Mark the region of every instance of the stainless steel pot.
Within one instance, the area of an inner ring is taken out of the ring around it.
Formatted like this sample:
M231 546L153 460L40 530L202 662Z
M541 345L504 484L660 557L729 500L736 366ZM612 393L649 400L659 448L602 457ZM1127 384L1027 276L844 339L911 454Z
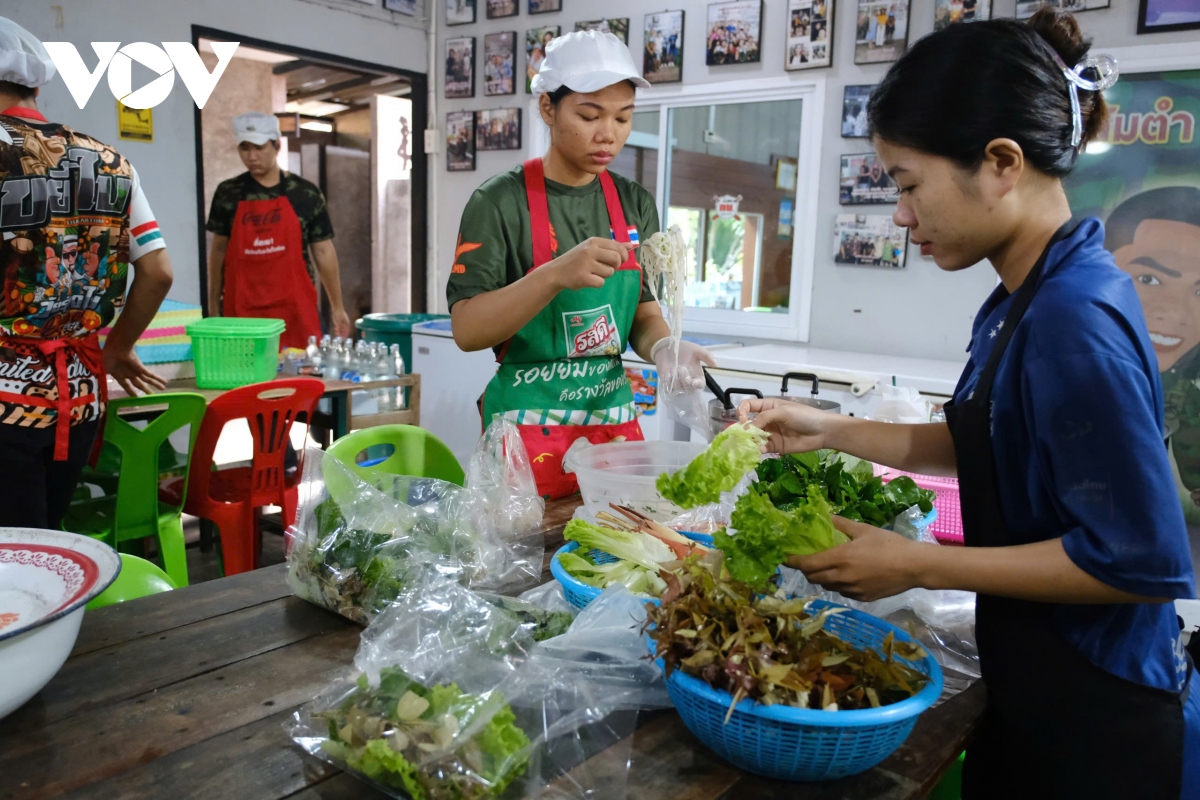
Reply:
M821 410L841 414L841 405L835 402L818 398L819 390L819 379L817 375L809 373L786 373L782 379L781 394L782 399L807 405ZM811 397L792 396L788 396L788 385L790 379L811 381Z
M714 399L709 401L710 428L713 436L719 433L738 421L738 404L733 402L731 398L736 395L752 396L762 399L763 395L761 391L752 389L745 389L731 388L724 391L721 399Z

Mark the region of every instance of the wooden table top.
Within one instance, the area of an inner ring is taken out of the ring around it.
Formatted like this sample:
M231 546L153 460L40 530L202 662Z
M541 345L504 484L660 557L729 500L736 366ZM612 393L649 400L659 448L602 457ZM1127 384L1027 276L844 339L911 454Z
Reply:
M374 789L304 753L290 741L282 726L295 710L333 680L351 674L361 627L291 595L281 564L86 613L76 646L66 664L44 690L0 724L0 798L211 798L222 800L329 800L384 797ZM960 752L983 710L984 685L978 684L922 715L906 743L882 764L863 775L814 785L771 781L739 771L705 748L670 710L640 714L629 725L630 735L586 763L592 776L618 775L616 797L680 800L894 800L923 798ZM578 501L551 502L544 521L548 562Z

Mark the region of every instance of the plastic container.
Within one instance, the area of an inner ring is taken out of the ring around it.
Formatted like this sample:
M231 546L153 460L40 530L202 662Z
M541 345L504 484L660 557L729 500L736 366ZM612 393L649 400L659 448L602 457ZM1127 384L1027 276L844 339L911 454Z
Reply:
M286 329L282 320L255 318L211 317L187 325L187 335L191 337L197 386L203 389L231 389L272 379L277 374L280 335Z
M959 486L956 478L922 475L883 467L876 465L876 474L882 478L885 483L897 477L906 476L912 478L918 487L935 493L934 508L938 514L930 526L930 532L942 544L960 545L964 544Z
M551 574L562 585L566 599L576 608L583 609L599 596L603 590L576 580L560 566L558 559L560 553L577 551L579 542L571 541L559 549L551 560ZM616 562L617 558L605 552L593 549L587 555L597 564ZM693 540L711 547L713 543L713 535L680 531L683 535ZM646 598L647 602L658 602L652 598Z
M568 451L564 459L564 469L576 474L584 503L606 507L611 503L628 506L660 522L665 522L682 513L682 509L661 496L655 485L660 474L677 470L685 466L707 446L702 443L663 441L617 442L593 445L580 438Z
M741 769L775 779L794 781L831 780L867 771L885 759L905 741L921 713L933 705L943 690L943 677L937 662L928 654L917 662L904 662L931 678L921 691L907 700L880 708L831 712L778 705L766 706L749 699L739 702L725 723L732 696L676 669L667 680L668 692L685 725L709 748ZM828 618L824 629L858 647L871 647L881 652L884 639L890 631L898 641L912 641L906 632L882 620L854 609ZM809 609L818 611L836 604L814 600Z
M412 357L412 327L417 324L443 319L449 319L449 315L435 314L426 314L376 313L367 315L357 320L356 326L365 342L380 342L390 345L398 343L407 373L411 373Z

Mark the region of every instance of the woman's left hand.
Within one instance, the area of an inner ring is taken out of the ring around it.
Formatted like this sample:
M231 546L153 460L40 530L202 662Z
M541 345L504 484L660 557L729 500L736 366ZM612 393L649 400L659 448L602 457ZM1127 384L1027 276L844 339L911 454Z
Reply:
M913 541L893 532L834 516L832 521L838 530L850 537L851 541L810 556L794 556L787 559L787 566L801 570L809 581L853 599L867 602L895 595L918 586L921 561L929 545Z

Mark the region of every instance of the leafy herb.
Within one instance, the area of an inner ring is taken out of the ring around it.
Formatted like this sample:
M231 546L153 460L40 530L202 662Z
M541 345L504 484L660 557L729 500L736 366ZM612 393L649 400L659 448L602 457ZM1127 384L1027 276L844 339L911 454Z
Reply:
M665 498L686 509L706 504L719 502L721 494L732 490L749 470L761 461L761 448L769 440L769 434L755 426L735 424L718 434L705 450L698 455L684 468L674 473L660 475L656 483L659 493Z
M564 529L564 538L569 541L577 541L580 546L575 552L565 552L556 556L563 569L577 580L597 588L603 588L616 583L622 583L633 592L658 596L667 587L658 574L660 564L676 560L675 552L655 536L635 530L623 530L599 526L580 519L572 519ZM598 563L587 554L593 550L601 551L617 558L616 562Z
M571 613L550 611L519 599L495 594L479 592L480 596L492 605L504 612L521 628L529 630L535 641L542 641L564 634L574 619Z

